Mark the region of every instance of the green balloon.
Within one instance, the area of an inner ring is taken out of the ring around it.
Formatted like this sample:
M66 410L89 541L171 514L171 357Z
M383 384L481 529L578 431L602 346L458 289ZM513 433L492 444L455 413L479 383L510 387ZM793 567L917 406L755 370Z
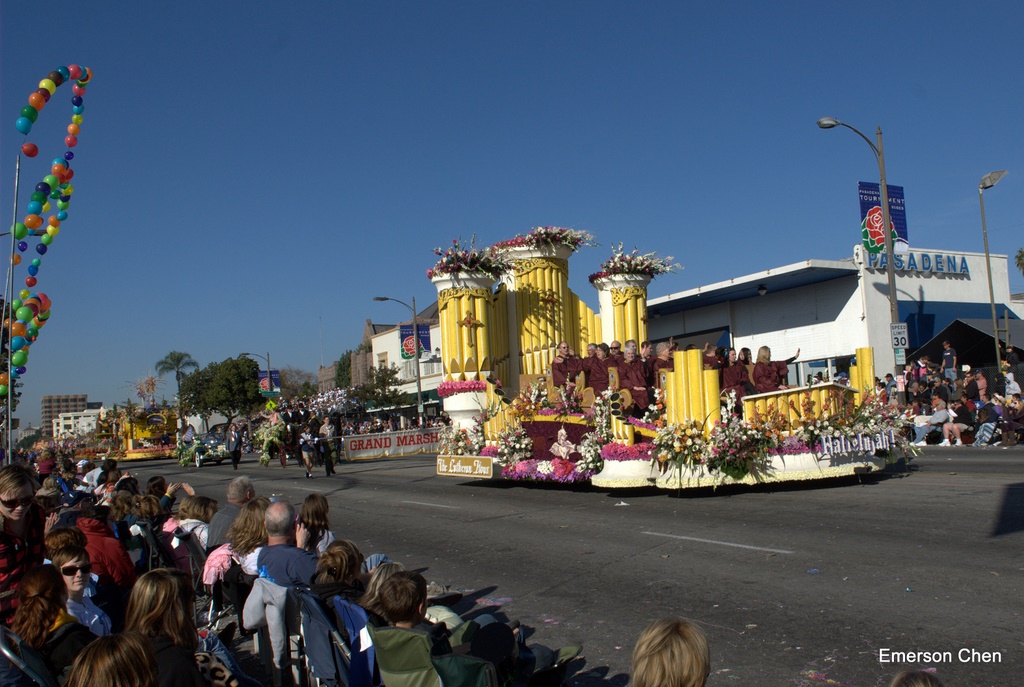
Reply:
M28 322L32 321L35 316L35 314L31 308L22 305L22 306L16 309L16 316L18 320L24 322Z
M51 174L45 176L42 181L48 184L51 188L51 189L59 187L60 183L59 179L55 175Z
M20 299L16 299L11 302L11 310L16 313L23 305L23 301Z
M21 116L26 118L35 123L38 117L38 111L33 106L27 105L21 109Z
M49 198L53 199L57 199L59 198L61 194L59 189L54 189L49 193Z
M8 394L8 390L9 390L7 385L0 385L0 396L5 396Z
M38 267L41 265L41 261L39 258L35 258L31 261L31 265Z
M59 200L57 204L58 208L61 210L66 210L69 206L69 201L61 201Z
M20 240L26 237L28 232L27 227L22 223L19 222L14 224L13 232L15 239Z
M12 355L11 360L12 365L19 367L25 365L28 359L28 354L23 350L19 350Z
M40 242L44 245L48 246L52 244L53 240L52 236L48 234L45 234L40 237Z
M30 195L30 200L35 202L44 203L48 195L40 191L35 191Z
M28 326L26 329L26 333L31 337L35 337L38 336L39 330L34 326Z

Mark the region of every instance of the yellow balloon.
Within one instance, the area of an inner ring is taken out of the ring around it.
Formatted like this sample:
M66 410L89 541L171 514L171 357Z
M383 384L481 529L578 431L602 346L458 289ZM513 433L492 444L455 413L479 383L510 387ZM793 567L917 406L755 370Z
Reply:
M59 233L59 227L53 226L48 226L46 232L52 237L56 237Z
M42 207L43 212L49 212L51 208L50 202L48 200Z
M29 290L27 289L22 289L19 293L19 297L23 300L27 299L31 294ZM17 256L15 257L19 257L21 256Z
M69 196L73 193L74 189L73 185L69 184L66 188L67 189L62 189L62 193L65 195L69 195Z
M39 82L39 88L45 88L52 96L55 92L57 87L55 83L50 79L46 78Z
M76 114L71 117L71 121L76 124L81 124L83 120L83 119L82 115L78 114Z

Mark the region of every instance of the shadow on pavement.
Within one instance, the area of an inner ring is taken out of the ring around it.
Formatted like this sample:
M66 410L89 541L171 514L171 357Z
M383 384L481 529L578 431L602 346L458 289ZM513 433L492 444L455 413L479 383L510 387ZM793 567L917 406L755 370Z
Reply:
M1024 530L1024 482L1007 485L1004 489L1003 498L1000 505L998 517L994 525L991 536L995 537Z
M586 662L586 658L582 658L569 664L569 669L567 673L569 677L566 684L576 687L597 687L602 686L623 687L629 682L630 676L624 673L611 675L608 666L598 666L584 670Z

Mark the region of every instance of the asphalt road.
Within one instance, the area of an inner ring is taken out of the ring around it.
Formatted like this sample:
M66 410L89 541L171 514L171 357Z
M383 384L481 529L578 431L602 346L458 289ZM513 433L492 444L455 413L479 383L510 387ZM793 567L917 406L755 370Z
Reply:
M552 646L583 643L585 661L577 661L573 685L626 685L632 647L643 628L655 618L673 614L700 624L708 635L713 658L709 687L729 685L886 687L894 673L910 667L934 667L948 687L1015 686L1024 664L1021 592L1024 534L1024 449L929 448L906 468L873 478L788 487L705 490L678 494L657 490L603 492L471 481L435 476L433 455L339 465L336 477L307 480L299 466L261 468L250 455L236 474L228 464L184 469L168 462L131 465L142 477L163 473L171 481L188 481L200 492L222 500L227 481L237 474L250 474L260 494L277 494L298 502L312 490L328 495L335 534L355 541L365 553L382 551L432 580L467 593L455 610L470 615L485 610L520 620L531 632L530 641ZM885 651L937 653L920 661L883 662ZM999 653L986 659L973 652Z

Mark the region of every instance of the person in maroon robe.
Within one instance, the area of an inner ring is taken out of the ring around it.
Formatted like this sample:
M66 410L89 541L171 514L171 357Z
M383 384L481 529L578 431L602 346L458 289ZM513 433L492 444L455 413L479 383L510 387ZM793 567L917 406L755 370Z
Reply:
M554 388L564 387L568 381L575 383L577 375L582 369L582 361L577 357L573 353L567 342L562 341L557 345L557 354L552 362L551 369L551 377Z
M635 403L630 410L635 417L642 417L650 404L650 396L647 384L646 369L643 361L639 359L635 349L627 346L624 356L623 363L619 365L620 388L625 389L629 391Z

